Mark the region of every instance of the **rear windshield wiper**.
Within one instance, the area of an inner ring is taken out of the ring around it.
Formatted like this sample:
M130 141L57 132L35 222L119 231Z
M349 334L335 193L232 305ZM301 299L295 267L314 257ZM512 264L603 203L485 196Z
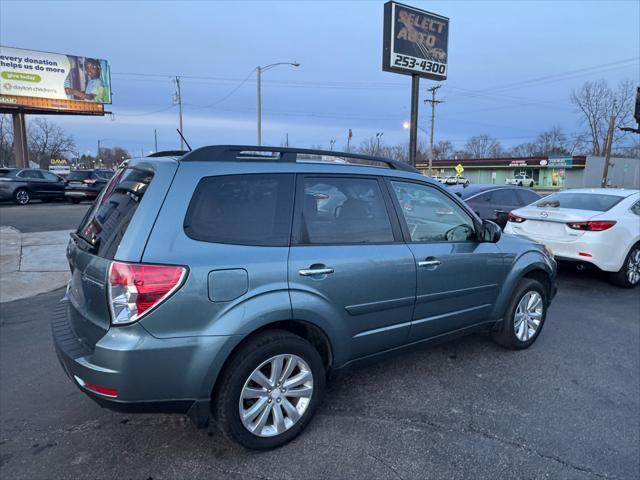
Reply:
M79 248L89 253L94 254L98 251L98 243L94 244L88 240L74 232L70 234L71 237Z

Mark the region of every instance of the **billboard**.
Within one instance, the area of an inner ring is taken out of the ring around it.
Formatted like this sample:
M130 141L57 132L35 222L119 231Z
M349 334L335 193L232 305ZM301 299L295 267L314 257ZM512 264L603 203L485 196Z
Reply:
M410 75L415 75L434 80L442 80L447 79L449 18L394 2L386 2L384 8L383 70Z
M93 58L36 51L0 46L0 96L27 97L55 100L64 100L106 104L111 104L111 92L109 64L106 60Z

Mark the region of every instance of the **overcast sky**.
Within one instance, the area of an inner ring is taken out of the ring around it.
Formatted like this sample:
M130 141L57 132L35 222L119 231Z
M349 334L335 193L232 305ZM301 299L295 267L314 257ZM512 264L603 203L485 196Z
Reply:
M328 145L335 138L340 149L346 144L348 128L353 129L355 145L381 131L384 143L393 144L408 141L408 131L401 128L410 111L410 77L381 71L383 1L253 2L112 2L0 1L0 43L6 46L102 58L111 62L113 103L105 107L115 115L102 117L49 117L73 135L81 153L95 154L97 139L104 139L103 146L121 145L137 155L154 149L154 128L159 132L159 149L177 148L178 108L171 105L175 88L170 76L182 75L185 134L192 146L234 143L256 143L256 99L255 66L281 62L301 62L299 69L281 65L263 74L263 144L281 145L288 133L290 146ZM406 1L411 5L450 17L448 77L438 95L445 103L437 107L436 140L447 139L460 148L469 136L484 133L497 137L505 147L532 140L538 132L558 124L569 134L580 130L579 118L569 101L570 91L588 80L606 79L612 86L627 78L639 84L640 30L640 1L580 1ZM423 103L420 108L420 127L428 131L430 111ZM421 101L432 82L421 80ZM421 131L418 138L428 139Z

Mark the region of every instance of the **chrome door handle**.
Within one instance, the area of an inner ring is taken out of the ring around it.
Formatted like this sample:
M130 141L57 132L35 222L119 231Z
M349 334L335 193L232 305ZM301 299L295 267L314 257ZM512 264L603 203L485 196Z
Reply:
M419 261L417 266L422 267L437 266L441 264L441 261L436 259L434 259L432 260Z
M304 276L323 275L335 273L333 268L317 268L315 269L305 269L299 270L299 275Z

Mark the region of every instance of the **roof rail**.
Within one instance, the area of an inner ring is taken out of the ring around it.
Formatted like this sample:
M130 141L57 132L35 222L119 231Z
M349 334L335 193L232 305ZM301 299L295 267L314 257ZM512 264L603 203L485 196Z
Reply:
M178 156L180 157L188 153L189 153L189 151L181 150L169 150L165 151L160 151L147 155L147 158L161 157L172 156Z
M360 160L362 163L344 161L350 165L373 166L363 162L382 163L388 168L415 173L421 173L420 171L405 163L390 159L347 152L281 147L244 145L215 145L198 148L185 154L179 161L254 161L262 162L266 161L283 162L310 162L317 161L311 158L298 158L306 156L325 156L345 160ZM317 162L322 164L322 159Z

